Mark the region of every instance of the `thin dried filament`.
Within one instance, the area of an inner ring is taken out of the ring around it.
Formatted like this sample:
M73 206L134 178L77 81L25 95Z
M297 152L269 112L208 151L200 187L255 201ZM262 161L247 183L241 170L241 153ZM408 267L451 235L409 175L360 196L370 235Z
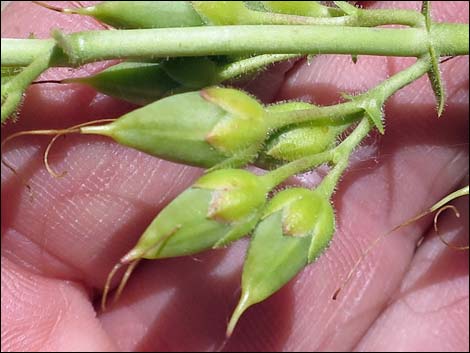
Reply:
M434 228L436 233L441 241L442 242L448 247L452 249L461 251L468 250L469 250L469 246L460 246L454 245L450 243L446 240L444 238L440 233L438 229L438 219L441 213L447 209L452 209L454 212L457 218L459 218L460 214L458 210L455 206L451 205L446 205L448 206L441 207L437 212L434 218Z

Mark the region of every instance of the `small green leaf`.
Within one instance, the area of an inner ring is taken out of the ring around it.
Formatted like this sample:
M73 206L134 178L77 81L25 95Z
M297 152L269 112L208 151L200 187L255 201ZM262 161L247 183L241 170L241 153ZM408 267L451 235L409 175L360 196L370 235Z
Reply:
M439 66L439 56L435 51L434 47L430 46L429 51L431 58L431 68L428 74L437 102L438 118L442 115L444 109L445 101L445 92Z
M423 1L421 11L425 18L425 22L428 33L429 32L431 27L431 15L430 17L431 8L430 1Z
M351 55L352 62L355 64L356 64L358 59L358 55L352 54L354 55Z
M22 101L24 92L34 79L35 79L44 71L49 68L49 63L52 53L50 50L44 52L36 58L26 67L20 72L16 74L6 83L2 82L1 98L2 102L1 109L1 123L5 122L9 117L13 117Z
M369 104L366 104L361 107L365 110L365 112L370 119L377 128L381 134L384 134L383 115L381 109L375 101L376 100L372 100Z
M428 52L431 58L431 68L428 74L437 102L438 118L442 115L444 109L445 101L445 93L439 67L439 53L435 49L432 43L430 43ZM432 24L431 13L431 8L430 1L423 1L422 5L421 12L425 18L426 30L430 33Z

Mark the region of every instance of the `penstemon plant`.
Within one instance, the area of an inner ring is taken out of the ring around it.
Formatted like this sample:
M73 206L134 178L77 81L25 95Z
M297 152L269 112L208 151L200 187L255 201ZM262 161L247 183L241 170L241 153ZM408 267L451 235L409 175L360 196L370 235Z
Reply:
M118 298L135 267L141 259L158 259L194 255L206 250L225 247L244 236L252 234L242 274L240 299L227 326L226 337L231 336L239 319L248 308L268 298L279 290L303 269L317 260L329 246L338 224L332 198L355 150L374 129L385 135L384 106L389 98L402 88L427 74L436 98L436 116L441 116L445 108L445 92L439 63L444 58L469 54L469 24L434 22L430 15L430 2L423 2L421 11L363 9L341 1L329 6L315 2L279 1L226 1L118 2L111 1L84 8L61 8L39 2L34 3L67 16L90 16L113 29L67 33L54 29L48 39L2 39L1 63L2 71L2 123L12 124L28 89L43 72L53 67L74 67L105 60L123 61L96 74L43 83L88 85L100 92L141 106L110 122L92 121L65 129L22 131L5 138L2 145L19 136L31 134L59 136L70 134L89 134L109 137L120 144L172 162L205 168L206 173L165 207L148 226L135 246L121 257L108 276L102 297L102 309L106 310L107 298L117 272L124 264L128 267L114 295ZM355 61L362 55L415 57L414 63L362 93L355 95L343 95L344 101L334 105L322 106L293 101L267 105L242 90L229 87L240 78L250 78L274 63L307 55L311 57L320 54L347 54ZM295 187L279 191L279 186L290 177L322 165L329 165L328 172L314 189ZM431 212L440 212L450 200L468 194L468 186L452 194L403 226ZM262 175L257 175L242 168L252 165L268 170ZM48 165L49 144L45 157L46 166L52 175L59 176ZM21 176L8 162L1 160L9 169Z

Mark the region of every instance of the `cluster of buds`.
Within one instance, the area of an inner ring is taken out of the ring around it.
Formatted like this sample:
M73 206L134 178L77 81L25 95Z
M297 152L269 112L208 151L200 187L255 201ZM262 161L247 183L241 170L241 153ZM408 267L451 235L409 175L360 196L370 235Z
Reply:
M262 176L258 176L241 169L221 169L206 174L169 204L155 219L145 231L134 248L121 259L120 264L132 263L141 259L157 259L190 255L205 250L225 246L252 232L252 238L243 270L241 298L227 329L227 335L230 336L241 314L249 307L266 299L292 279L300 270L313 261L328 247L334 232L335 223L333 210L328 197L317 190L312 191L304 188L292 188L279 192L266 204L267 197L271 187Z
M244 265L242 277L242 291L240 301L233 314L227 329L227 336L230 336L239 318L247 308L266 299L287 283L302 269L317 258L328 246L333 236L335 224L333 208L328 198L324 196L319 192L301 188L292 188L280 192L272 198L265 208L262 218L254 230Z

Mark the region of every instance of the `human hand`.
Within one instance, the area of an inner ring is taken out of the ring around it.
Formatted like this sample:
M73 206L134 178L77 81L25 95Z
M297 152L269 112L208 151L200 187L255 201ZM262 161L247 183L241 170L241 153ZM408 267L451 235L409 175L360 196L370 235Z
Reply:
M229 342L224 342L225 325L238 299L241 268L248 240L242 240L226 250L210 251L193 257L143 262L135 272L119 301L103 313L98 308L103 285L110 269L134 244L144 229L160 210L190 184L203 171L163 161L118 145L104 138L71 135L57 144L50 158L55 170L69 172L64 178L54 179L44 170L41 157L48 139L42 137L25 137L11 142L1 153L33 187L32 199L18 177L2 167L2 351L56 350L125 351L159 350L178 351L228 350L257 351L362 350L385 351L468 350L468 253L455 251L444 246L429 229L433 218L427 218L399 231L386 239L369 255L336 301L331 300L332 293L342 283L350 268L373 239L423 210L457 187L468 174L468 57L459 57L442 65L448 98L444 116L437 120L434 99L428 79L421 79L395 94L386 105L386 136L372 136L358 150L334 197L337 228L331 248L315 263L304 270L288 285L268 300L247 310ZM339 100L339 92L359 92L371 87L413 61L409 59L361 57L355 66L347 56L319 56L310 63L281 64L249 86L267 101L299 98L308 99L320 104L330 104ZM132 107L77 85L47 85L30 87L18 123L2 127L2 138L15 131L41 128L59 128L94 119L118 116ZM28 36L31 31L39 37L47 37L51 28L60 27L69 31L101 28L96 22L86 18L56 14L29 3L19 1L2 12L2 36ZM440 230L447 240L458 243L468 242L468 202L456 201L463 218L445 212L440 219ZM468 23L468 2L445 3L433 3L434 19ZM308 187L318 181L319 173L310 173L296 179ZM52 70L43 77L50 79L71 75L67 70ZM386 3L386 7L419 6L415 4ZM89 72L102 67L90 64L84 70ZM426 237L422 245L415 251L420 236Z

